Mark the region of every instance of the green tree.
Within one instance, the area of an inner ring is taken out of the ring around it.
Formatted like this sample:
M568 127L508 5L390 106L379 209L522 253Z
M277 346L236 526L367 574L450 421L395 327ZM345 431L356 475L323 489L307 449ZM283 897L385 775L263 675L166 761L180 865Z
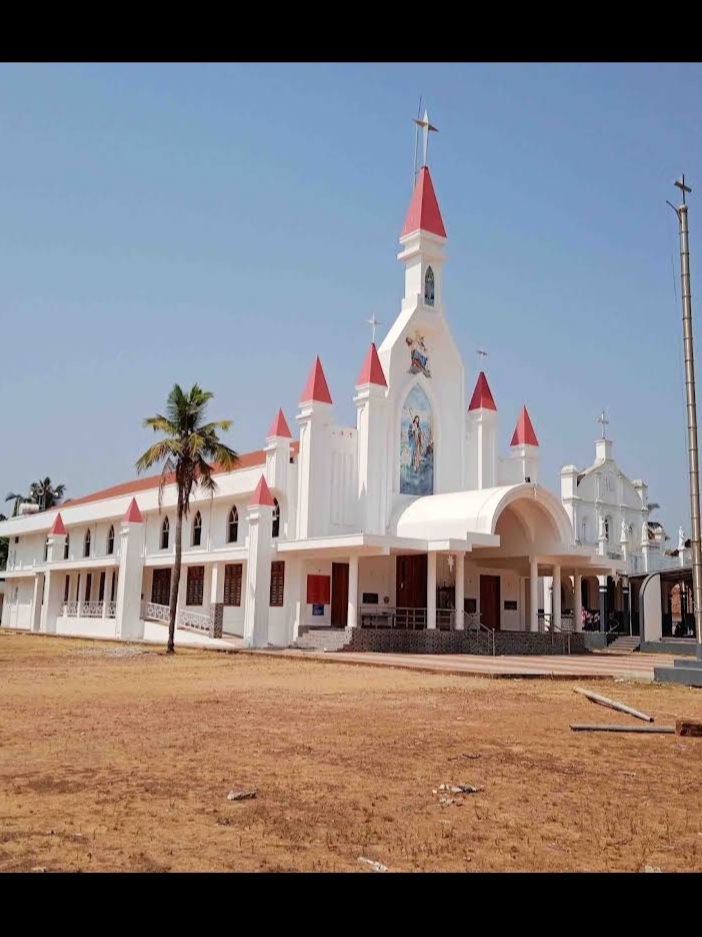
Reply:
M66 485L62 483L54 486L50 478L47 477L37 482L32 482L27 496L16 493L11 493L6 496L6 501L14 501L12 516L18 516L20 504L29 503L39 505L40 511L47 510L58 505L64 497Z
M182 525L189 512L191 494L200 486L212 496L217 487L213 475L213 463L217 463L222 470L229 471L239 462L237 453L220 441L218 432L230 430L232 420L204 423L207 405L214 395L210 392L202 390L196 383L187 393L176 383L167 398L165 415L158 414L144 420L143 425L165 436L150 448L136 461L136 470L140 473L162 463L159 490L159 510L165 485L175 482L177 489L177 507L175 537L175 565L170 597L169 631L167 653L173 652L182 556Z

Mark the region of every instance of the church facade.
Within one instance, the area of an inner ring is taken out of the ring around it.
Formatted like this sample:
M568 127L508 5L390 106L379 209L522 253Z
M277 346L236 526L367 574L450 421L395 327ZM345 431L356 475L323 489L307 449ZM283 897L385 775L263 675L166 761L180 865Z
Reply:
M543 577L553 583L552 628L564 628L561 583L566 582L572 596L572 627L579 631L583 577L613 575L619 560L600 549L599 528L584 528L584 520L539 482L539 442L526 406L512 416L516 423L508 452L498 452L498 409L485 373L468 378L443 306L447 234L427 165L420 168L400 238L399 260L406 274L399 313L379 347L371 343L355 384L356 426L339 425L320 358L315 359L291 423L280 409L260 450L242 455L236 471L216 473L216 494L195 493L184 531L178 626L213 636L239 635L249 647L289 646L313 626L360 628L539 631ZM0 524L0 535L10 538L3 626L47 632L96 628L123 638L142 638L146 621L166 621L174 554L176 486L167 484L159 510L157 477L136 480L63 504L60 509L14 518ZM640 504L638 533L646 505ZM612 518L610 538L619 536Z

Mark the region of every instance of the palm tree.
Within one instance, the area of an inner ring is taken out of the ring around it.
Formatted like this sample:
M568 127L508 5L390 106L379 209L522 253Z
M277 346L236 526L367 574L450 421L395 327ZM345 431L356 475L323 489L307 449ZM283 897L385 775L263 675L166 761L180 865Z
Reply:
M17 493L9 493L6 497L5 501L14 501L14 504L12 513L12 517L16 517L19 512L19 508L21 504L30 502L31 498L25 496Z
M9 538L0 538L0 571L6 569L9 549ZM0 513L0 521L3 521L7 519L4 514Z
M42 480L35 482L30 485L30 490L29 499L40 506L40 510L47 510L58 505L64 496L66 485L62 483L55 486L51 484L51 479L47 477Z
M228 431L233 421L227 420L205 423L204 418L208 402L213 398L213 393L202 390L196 383L187 393L176 383L167 398L166 416L159 414L144 420L143 425L166 436L149 448L135 463L139 473L163 462L159 487L159 510L161 506L164 486L174 481L177 486L177 510L175 536L175 565L170 597L169 632L167 652L173 653L178 594L181 574L182 544L182 522L189 512L191 492L199 486L212 495L217 487L213 475L213 466L207 460L215 461L222 470L229 471L238 463L238 454L218 438L218 431Z

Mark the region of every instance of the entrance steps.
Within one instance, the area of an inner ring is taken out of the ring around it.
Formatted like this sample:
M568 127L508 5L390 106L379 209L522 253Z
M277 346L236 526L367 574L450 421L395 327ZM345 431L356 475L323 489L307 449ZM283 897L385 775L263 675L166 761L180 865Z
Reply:
M351 641L353 629L337 627L303 627L300 630L297 641L291 646L298 649L332 652L342 651Z
M607 651L618 653L633 653L640 650L640 636L627 636L616 637L608 647Z

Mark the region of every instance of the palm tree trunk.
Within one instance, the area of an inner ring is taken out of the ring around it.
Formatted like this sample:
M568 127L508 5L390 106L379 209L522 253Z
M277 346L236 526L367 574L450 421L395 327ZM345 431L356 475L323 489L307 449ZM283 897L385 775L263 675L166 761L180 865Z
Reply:
M171 588L169 620L169 632L167 648L167 653L174 653L174 639L176 623L178 597L181 574L182 548L182 518L183 512L180 503L178 505L175 535L175 557L174 574Z

